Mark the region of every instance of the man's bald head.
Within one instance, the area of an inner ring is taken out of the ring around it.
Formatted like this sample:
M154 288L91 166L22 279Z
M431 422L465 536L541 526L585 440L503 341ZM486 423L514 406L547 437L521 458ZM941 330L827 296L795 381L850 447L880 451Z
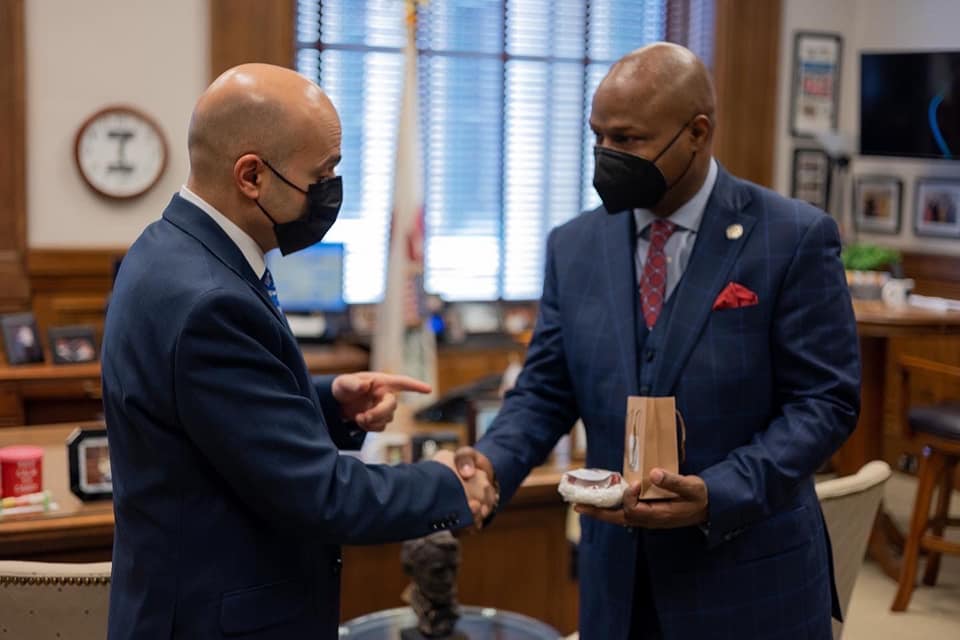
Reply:
M330 100L316 84L290 69L264 64L244 64L228 70L215 80L197 101L189 126L188 143L190 162L189 188L241 227L266 251L277 245L273 225L301 218L306 208L305 194L311 184L333 176L340 158L341 130L337 112Z
M666 112L685 122L697 114L703 114L713 120L716 102L712 80L703 62L690 49L671 43L655 43L629 53L614 64L598 88L597 95L606 92L613 93L649 110L651 116Z
M192 175L201 181L214 180L231 172L234 161L244 153L258 153L273 163L278 163L299 151L312 140L309 133L326 124L331 130L331 142L339 143L339 121L334 107L322 90L314 83L292 70L267 64L245 64L230 69L217 78L197 101L190 123L188 141Z

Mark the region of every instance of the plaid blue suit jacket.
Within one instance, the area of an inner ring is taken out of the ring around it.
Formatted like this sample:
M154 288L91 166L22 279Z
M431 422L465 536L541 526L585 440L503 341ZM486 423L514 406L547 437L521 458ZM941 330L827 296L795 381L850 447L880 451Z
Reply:
M588 466L619 470L622 466L626 399L628 395L675 396L687 426L686 458L680 472L702 476L709 490L709 534L695 527L657 531L628 530L583 517L580 551L580 624L583 640L624 640L629 633L638 545L645 548L657 611L666 640L702 638L831 638L831 612L838 616L829 543L811 475L849 436L858 417L860 372L855 320L840 258L837 224L821 211L721 172L710 198L688 268L670 300L670 315L648 335L641 364L634 335L637 318L631 213L609 214L602 208L580 216L553 231L548 241L544 287L537 325L522 374L478 449L491 459L501 485L502 500L510 497L531 468L545 461L556 442L581 416L587 428ZM714 300L729 282L737 282L758 294L758 305L713 311ZM743 234L729 239L726 229L741 224Z

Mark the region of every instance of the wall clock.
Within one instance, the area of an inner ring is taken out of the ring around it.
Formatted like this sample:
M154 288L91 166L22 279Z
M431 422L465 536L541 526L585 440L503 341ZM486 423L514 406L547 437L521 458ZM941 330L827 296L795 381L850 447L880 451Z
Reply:
M89 187L102 196L114 199L129 199L142 195L156 184L164 172L167 162L167 144L160 128L152 118L132 107L118 105L104 108L94 114L84 122L77 133L75 145L75 158L80 174Z

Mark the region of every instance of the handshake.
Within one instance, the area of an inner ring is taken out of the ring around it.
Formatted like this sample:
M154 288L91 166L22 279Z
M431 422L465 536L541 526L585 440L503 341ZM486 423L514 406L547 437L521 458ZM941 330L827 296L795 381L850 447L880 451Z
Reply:
M475 530L480 530L483 526L484 521L493 513L499 503L499 487L496 481L493 468L488 458L471 447L462 447L455 453L445 450L441 450L433 457L433 461L438 462L446 466L456 473L461 482L470 509L473 515Z

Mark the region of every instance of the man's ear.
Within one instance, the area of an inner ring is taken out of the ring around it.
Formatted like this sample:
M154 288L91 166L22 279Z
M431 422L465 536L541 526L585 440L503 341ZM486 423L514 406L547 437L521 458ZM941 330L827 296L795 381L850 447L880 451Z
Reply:
M693 120L690 126L690 130L698 151L706 146L712 136L714 125L710 117L704 114L699 114Z
M262 164L258 156L254 154L245 154L237 159L234 165L233 172L235 183L238 189L246 196L252 200L259 199L262 185L260 174L262 171Z

